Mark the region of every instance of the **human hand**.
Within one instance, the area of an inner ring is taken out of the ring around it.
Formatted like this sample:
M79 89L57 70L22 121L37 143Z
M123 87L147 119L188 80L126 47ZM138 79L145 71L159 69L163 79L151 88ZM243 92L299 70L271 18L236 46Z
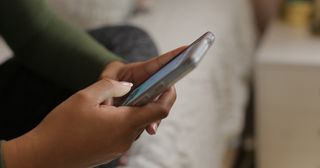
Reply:
M76 93L54 109L38 126L29 132L22 136L4 143L3 147L4 151L4 158L8 168L23 167L62 167L70 168L89 167L108 162L118 157L123 153L127 151L140 133L145 127L151 123L162 119L166 117L175 100L175 92L172 90L167 91L156 101L142 107L116 107L103 104L104 101L109 98L122 96L129 92L132 85L107 79L102 79L96 83Z
M126 64L118 61L108 64L104 71L102 72L101 77L102 78L107 78L116 80L132 82L134 86L135 87L142 83L144 81L158 70L170 60L173 58L183 50L187 47L183 46L153 59L146 61ZM146 129L147 132L152 135L155 134L158 127L160 123L160 119L159 121L153 123L147 126ZM113 104L113 100L109 99L106 103L107 104ZM175 88L170 88L173 89Z

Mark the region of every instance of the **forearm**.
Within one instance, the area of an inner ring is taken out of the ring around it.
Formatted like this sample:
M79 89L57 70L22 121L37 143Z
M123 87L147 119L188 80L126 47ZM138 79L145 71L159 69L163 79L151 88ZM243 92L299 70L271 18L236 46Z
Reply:
M40 33L32 42L26 45L24 49L19 50L16 54L28 67L43 76L71 89L76 90L83 88L88 85L97 80L99 75L107 63L117 60L122 60L110 52L82 31L66 23L53 15L51 15L51 21L48 26L49 28Z
M74 90L78 90L95 81L101 71L107 63L116 60L121 60L119 58L104 48L84 32L66 23L55 15L49 10L45 0L5 0L0 2L0 32L13 50L16 56L19 57L24 64L38 74L63 86Z

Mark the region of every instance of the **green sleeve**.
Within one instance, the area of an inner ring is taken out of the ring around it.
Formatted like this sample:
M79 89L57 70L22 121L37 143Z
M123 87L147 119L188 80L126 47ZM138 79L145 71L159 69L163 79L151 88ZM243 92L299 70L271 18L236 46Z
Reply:
M0 168L5 168L5 164L3 156L3 150L2 145L4 141L0 141Z
M112 61L121 59L113 54L95 41L89 35L64 21L55 15L49 8L45 0L0 0L0 33L14 52L18 59L29 68L38 74L69 89L76 90L83 88L96 80L106 64Z

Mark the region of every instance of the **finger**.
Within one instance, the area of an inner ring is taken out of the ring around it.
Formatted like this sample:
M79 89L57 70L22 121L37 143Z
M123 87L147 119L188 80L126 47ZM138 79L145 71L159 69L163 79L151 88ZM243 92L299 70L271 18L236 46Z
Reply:
M132 111L131 113L127 114L127 116L130 116L130 120L132 121L133 126L140 128L144 128L148 125L154 122L158 121L167 117L176 99L176 93L174 87L172 87L165 92L164 92L158 100L154 102L148 104L142 107L130 107ZM124 108L126 107L121 107Z
M155 102L155 103L160 104L165 107L169 109L167 110L171 110L172 107L175 101L177 96L176 94L176 90L174 86L170 87L167 91L163 92L159 98Z
M102 73L100 78L102 79L103 78L107 78L115 80L118 80L118 77L119 73L124 66L125 64L121 62L117 61L113 62L107 65L107 67L105 69Z
M102 103L109 98L118 97L119 97L123 96L129 92L133 84L132 83L124 82L120 82L109 79L103 79L95 83L81 91L79 92L81 93L100 104Z
M148 61L144 63L145 65L144 64L145 71L148 75L152 75L153 74L168 62L173 58L183 51L183 50L187 48L187 46L184 46L180 47L167 53L155 58Z
M151 124L146 127L146 129L147 133L151 135L155 135L159 126L161 122L161 120L159 120L159 121L151 123Z
M135 140L138 140L141 136L144 131L144 129L140 129L137 133Z
M102 102L101 106L102 105L110 106L113 105L113 98L109 98L107 99L103 102Z
M120 166L124 166L128 165L129 159L129 155L130 154L126 153L124 154L119 158L119 162Z

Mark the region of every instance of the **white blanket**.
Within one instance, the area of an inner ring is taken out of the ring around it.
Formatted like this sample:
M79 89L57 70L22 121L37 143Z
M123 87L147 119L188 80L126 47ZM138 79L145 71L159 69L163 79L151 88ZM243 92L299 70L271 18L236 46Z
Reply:
M216 41L213 47L196 70L177 84L178 99L168 119L162 122L157 135L153 137L144 134L131 150L129 168L220 168L224 153L229 145L236 141L242 129L245 105L247 101L247 85L251 67L252 55L255 45L255 32L249 0L158 0L154 5L150 13L142 14L132 18L131 22L146 29L154 37L162 52L190 43L203 33L209 30L216 34Z

